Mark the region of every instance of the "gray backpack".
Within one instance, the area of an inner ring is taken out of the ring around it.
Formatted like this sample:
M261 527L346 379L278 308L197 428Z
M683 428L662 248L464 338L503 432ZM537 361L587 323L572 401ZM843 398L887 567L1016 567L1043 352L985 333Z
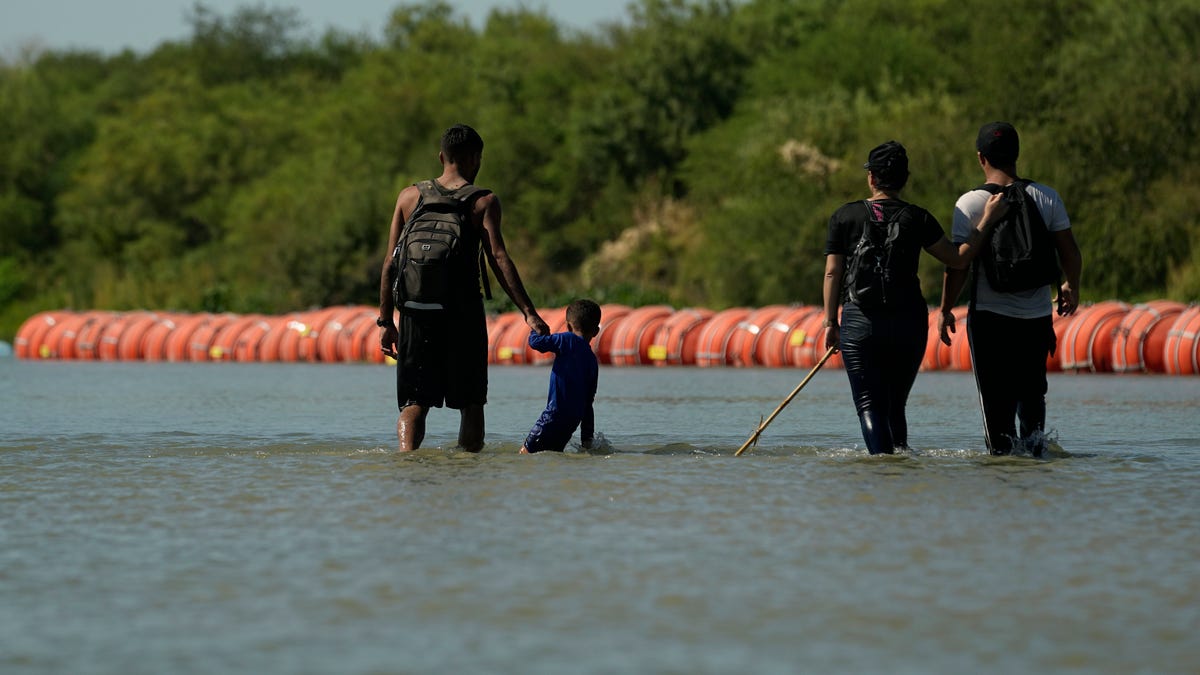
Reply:
M403 227L392 255L393 281L392 291L395 306L402 311L435 311L454 306L475 284L481 272L486 283L483 253L479 246L480 237L472 222L472 211L475 200L491 191L468 184L448 194L439 189L431 179L416 184L420 194L417 205Z

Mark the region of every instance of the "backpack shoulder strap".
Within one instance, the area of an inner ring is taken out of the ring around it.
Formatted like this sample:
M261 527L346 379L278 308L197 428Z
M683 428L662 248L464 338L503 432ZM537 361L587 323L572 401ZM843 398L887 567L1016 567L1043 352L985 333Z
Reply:
M418 190L419 194L418 199L407 219L405 224L411 224L425 209L425 207L431 203L438 203L442 198L441 194L434 185L433 180L424 180L413 184Z
M464 204L471 204L478 198L491 193L491 190L472 184L466 184L453 192L453 197Z
M912 205L913 204L905 203L902 207L895 212L887 221L889 224L894 223L899 223L902 219L906 217Z
M479 197L492 191L469 183L455 190L447 192L432 179L417 182L413 185L418 188L420 194L421 202L429 204L439 204L444 206L455 205L470 205Z
M422 197L437 197L441 194L434 185L434 180L424 180L413 184L414 186L418 188L419 192Z
M906 203L887 220L887 243L895 242L899 237L902 224L907 224L910 220L908 216L912 204Z
M871 200L865 199L860 201L864 206L866 210L869 222L878 223L885 222L882 218L882 209L876 210L876 205ZM876 219L876 214L880 215L880 219Z
M454 198L458 200L464 212L469 212L476 200L491 193L490 189L468 183L454 192ZM483 294L487 300L493 299L489 275L487 267L486 256L482 246L480 246L478 256L478 265ZM478 239L482 242L482 234Z

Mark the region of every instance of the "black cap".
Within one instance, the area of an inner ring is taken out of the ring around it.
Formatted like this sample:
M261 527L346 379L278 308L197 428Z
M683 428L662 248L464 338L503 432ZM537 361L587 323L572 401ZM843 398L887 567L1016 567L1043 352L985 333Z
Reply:
M984 125L980 128L976 143L977 151L993 165L1003 165L1016 163L1019 153L1019 139L1016 129L1008 122L993 122Z
M896 183L903 185L908 175L908 159L906 150L903 145L895 141L891 140L876 147L870 151L867 162L863 166L874 173L876 177L885 184Z

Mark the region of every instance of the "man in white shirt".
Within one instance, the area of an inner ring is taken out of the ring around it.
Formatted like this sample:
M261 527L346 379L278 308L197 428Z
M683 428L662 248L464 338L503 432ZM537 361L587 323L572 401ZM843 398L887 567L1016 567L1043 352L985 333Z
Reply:
M984 421L985 441L992 454L1005 455L1020 447L1039 457L1044 449L1046 374L1047 357L1056 349L1053 322L1054 303L1050 286L1059 284L1057 269L1045 278L1055 281L1017 290L997 290L980 262L989 255L990 237L971 271L946 268L939 324L941 340L950 345L950 332L956 331L952 309L969 278L972 286L967 322L967 330ZM976 143L978 160L987 184L963 194L956 203L951 234L955 244L964 242L981 216L990 195L1016 183L1017 189L1023 189L1026 204L1034 205L1042 224L1050 232L1043 245L1052 249L1065 280L1057 287L1057 312L1061 315L1072 315L1078 306L1082 258L1064 206L1057 192L1048 186L1018 178L1016 166L1020 142L1015 128L1006 122L992 122L981 127Z

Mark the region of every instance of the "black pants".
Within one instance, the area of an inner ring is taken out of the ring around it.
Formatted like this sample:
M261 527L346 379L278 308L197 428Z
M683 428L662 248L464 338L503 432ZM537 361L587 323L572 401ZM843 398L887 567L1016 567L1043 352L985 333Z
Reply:
M893 453L897 447L906 447L908 443L906 412L907 399L923 358L928 336L928 312L923 306L865 312L853 303L847 303L842 312L840 348L867 449L872 454Z
M1045 395L1047 391L1046 362L1056 345L1052 315L1031 319L1015 318L985 311L971 311L968 318L967 331L984 422L985 442L993 455L1011 454L1016 441L1029 439L1036 432L1044 432L1046 413ZM1037 457L1043 449L1040 443L1030 451ZM1016 422L1019 418L1019 436Z

